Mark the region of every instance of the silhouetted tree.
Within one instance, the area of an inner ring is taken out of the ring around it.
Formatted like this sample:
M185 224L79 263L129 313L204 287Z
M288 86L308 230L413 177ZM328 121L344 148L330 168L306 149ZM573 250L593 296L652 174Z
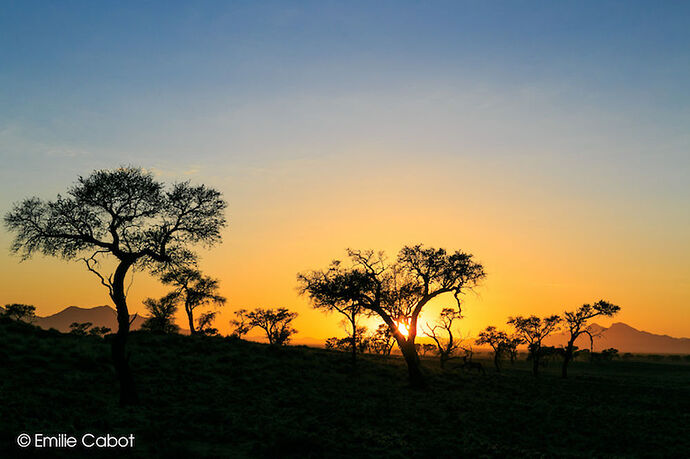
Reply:
M353 338L351 337L343 338L331 337L326 340L325 348L328 349L336 350L353 353ZM370 346L370 340L366 335L367 327L359 326L355 337L354 348L354 352L361 354L367 351Z
M130 321L126 298L125 279L130 269L147 269L158 271L174 266L183 266L194 262L194 254L187 249L190 244L201 243L210 246L221 240L220 231L225 225L224 211L226 204L218 191L202 186L191 186L188 182L175 184L166 190L163 183L156 181L150 173L138 168L126 167L113 170L99 170L86 177L79 177L76 185L69 189L66 196L58 195L56 200L47 202L37 198L27 199L15 205L4 219L6 227L16 235L11 248L25 259L37 252L70 260L80 258L108 290L117 310L118 329L112 341L112 357L120 384L120 404L130 404L136 402L136 393L125 350ZM98 270L98 258L108 255L115 259L116 267L111 275L104 274Z
M230 320L230 325L234 328L230 335L242 339L252 328L247 317L247 309L241 309L234 313L237 319Z
M587 322L591 319L598 316L605 316L610 317L616 314L620 310L619 306L601 300L591 304L584 304L574 311L565 311L563 318L564 322L570 335L563 356L562 377L567 379L567 368L574 355L575 348L574 344L578 337L584 334L588 335L592 344L593 338L587 327Z
M425 383L420 367L420 362L415 345L418 317L424 307L433 299L444 294L452 294L460 306L459 296L465 288L472 288L484 275L483 267L472 260L472 255L458 251L449 255L445 249L426 248L420 245L402 247L400 251L396 263L391 264L386 261L383 252L348 250L351 265L345 269L339 261L333 262L330 268L325 271L302 274L307 278L321 277L328 280L328 272L332 270L346 274L347 288L333 288L332 292L340 292L342 300L353 298L360 306L378 315L390 329L406 361L411 385L415 387L424 387ZM399 329L400 324L404 324L409 331L406 336ZM311 295L308 284L305 292Z
M9 318L13 320L26 322L31 324L36 318L35 311L35 307L31 305L12 303L14 304L7 304L1 312L1 316Z
M157 333L170 334L179 332L179 326L174 322L174 317L178 309L179 294L176 292L172 292L157 300L150 298L145 299L143 303L149 313L149 315L142 324L141 329Z
M390 355L392 348L395 343L395 339L389 326L385 323L379 325L376 331L371 335L369 340L370 344L370 348L374 353L387 356Z
M206 336L213 336L218 335L218 330L212 326L218 312L213 311L209 312L202 313L198 319L197 326L197 330L198 334Z
M449 308L444 308L441 312L438 321L432 326L428 324L426 331L423 325L422 330L426 336L432 338L436 345L436 349L440 359L440 364L441 368L445 368L445 363L452 358L454 354L460 347L461 340L454 338L452 328L454 320L462 318L460 311Z
M520 345L525 343L525 340L520 336L516 334L512 334L514 335L509 336L505 344L506 350L509 355L511 366L517 358L517 347Z
M213 305L218 306L225 305L226 299L218 294L219 284L218 280L212 278L204 275L197 269L188 267L170 269L162 275L161 280L164 284L172 285L175 289L174 291L179 294L183 301L185 311L188 318L188 324L192 335L197 334L198 329L194 321L194 311L199 308Z
M494 356L493 360L497 372L500 372L500 361L504 354L505 353L509 352L509 338L506 332L497 330L495 326L488 326L485 330L480 332L477 339L475 340L475 344L480 345L487 344L491 346L494 352Z
M110 333L111 329L109 327L101 326L93 326L95 327L91 327L88 331L88 334L92 336L104 337L106 334Z
M524 339L528 346L533 365L533 375L538 376L541 353L542 342L544 338L557 329L561 319L558 315L554 315L543 318L543 319L535 316L525 317L519 316L509 318L507 323L513 325L520 336Z
M70 329L70 334L81 336L86 336L93 324L90 322L85 322L81 323L77 322L72 322L69 327Z
M421 345L421 352L425 357L427 353L431 352L435 352L437 348L436 344L426 343L425 343Z
M267 336L270 345L284 345L288 343L292 335L298 331L291 327L291 323L299 314L292 312L285 308L269 309L258 308L246 314L249 320L249 324L253 327L258 327L264 330Z
M327 312L337 312L346 318L346 332L348 332L352 359L352 363L356 365L357 353L357 342L362 343L362 337L358 335L359 330L358 323L360 316L369 315L371 311L366 310L358 299L358 284L357 273L343 269L339 261L335 261L327 271L315 271L298 275L299 293L308 295L314 308Z

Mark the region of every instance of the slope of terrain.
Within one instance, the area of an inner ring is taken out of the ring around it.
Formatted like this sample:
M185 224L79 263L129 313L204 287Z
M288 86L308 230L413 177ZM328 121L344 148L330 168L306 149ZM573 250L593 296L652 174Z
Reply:
M5 320L0 322L0 457L35 457L36 451L18 449L14 444L19 432L136 434L135 457L536 457L632 456L645 455L681 457L690 450L687 426L690 422L690 364L614 362L595 364L574 362L569 381L557 378L558 366L548 367L537 381L530 375L528 362L519 362L497 375L485 360L486 375L462 372L457 365L440 372L436 359L423 362L431 386L424 392L407 387L405 367L398 358L365 357L353 371L348 355L303 347L278 348L234 339L181 336L157 336L135 331L130 338L131 363L142 402L138 407L120 408L117 404L117 386L110 360L107 339L67 335ZM74 450L52 450L54 456L79 457ZM99 457L104 451L90 450L87 457Z

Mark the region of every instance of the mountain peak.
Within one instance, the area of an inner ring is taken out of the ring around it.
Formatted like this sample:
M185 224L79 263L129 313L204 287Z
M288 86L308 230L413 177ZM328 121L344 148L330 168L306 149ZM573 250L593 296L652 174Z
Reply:
M94 326L110 328L112 330L117 330L117 314L115 309L110 306L104 305L86 308L75 306L70 306L57 313L44 317L37 317L34 324L46 329L54 328L62 332L66 332L70 331L70 325L75 322L81 323L90 322ZM137 316L132 323L132 330L138 329L144 321L143 317Z

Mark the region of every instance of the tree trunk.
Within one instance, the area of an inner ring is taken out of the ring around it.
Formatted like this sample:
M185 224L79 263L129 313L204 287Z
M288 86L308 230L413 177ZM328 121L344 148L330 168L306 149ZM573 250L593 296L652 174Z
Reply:
M353 330L352 337L352 364L356 366L357 354L357 343L356 339L357 335L356 325L356 321L354 318L350 318L352 329Z
M494 357L494 364L497 371L498 372L500 373L500 367L499 362L500 358L500 354L498 350L495 350Z
M539 367L540 355L541 351L540 346L533 344L529 346L529 348L533 363L533 375L538 377Z
M193 314L193 309L186 304L185 305L185 310L187 314L188 318L188 321L190 329L190 333L191 335L195 335L196 334L196 330L194 325Z
M562 378L567 378L567 367L569 363L572 359L574 350L574 339L571 339L568 343L567 347L564 354L564 359L562 367Z
M410 385L414 388L426 388L426 382L422 373L421 370L420 360L416 351L414 344L405 340L401 341L398 341L400 348L407 365Z
M124 288L124 283L126 274L132 263L128 261L121 261L116 270L113 276L111 297L116 307L117 313L118 329L112 341L111 348L111 353L114 365L120 384L120 404L124 406L136 404L138 399L126 352L126 343L130 326L130 321Z

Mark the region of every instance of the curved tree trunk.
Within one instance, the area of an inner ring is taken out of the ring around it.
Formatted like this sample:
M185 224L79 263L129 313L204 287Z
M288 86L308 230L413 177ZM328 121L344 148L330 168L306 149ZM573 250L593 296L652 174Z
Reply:
M352 349L352 364L356 366L357 354L357 342L356 337L357 339L356 319L353 315L350 319L351 324L353 332L352 333L352 343L351 341Z
M398 343L408 368L409 381L412 387L417 388L426 388L426 382L421 370L420 360L413 342L409 342L406 340L398 341Z
M190 328L190 332L191 336L196 334L196 330L194 325L193 314L193 309L186 304L185 305L185 312L187 313L189 326Z
M494 364L497 371L498 372L500 373L500 365L499 361L500 359L500 355L499 351L495 350L494 355Z
M130 321L124 288L124 283L126 274L132 263L127 261L121 261L116 270L113 276L111 297L116 307L117 313L118 329L111 344L111 354L120 385L120 405L131 405L137 403L138 399L126 352L126 343L130 325Z

